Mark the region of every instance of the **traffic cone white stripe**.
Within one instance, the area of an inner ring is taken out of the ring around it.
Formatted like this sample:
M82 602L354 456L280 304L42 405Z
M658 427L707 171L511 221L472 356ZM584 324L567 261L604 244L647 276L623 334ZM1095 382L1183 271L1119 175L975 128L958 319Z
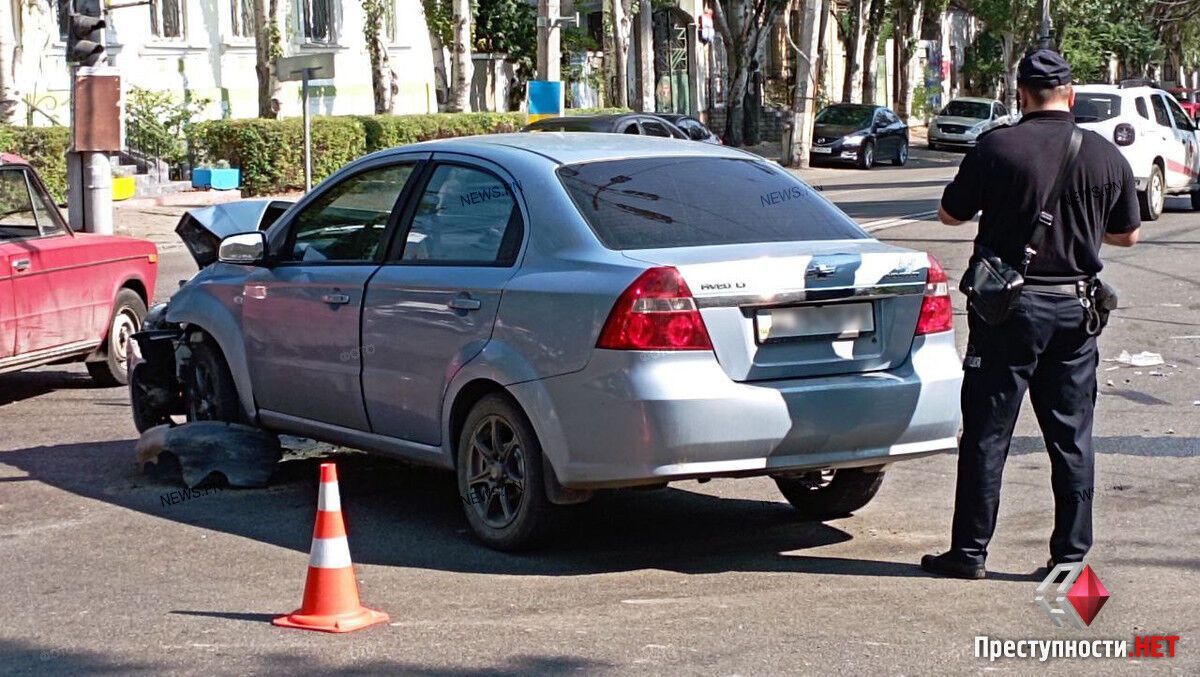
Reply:
M309 566L316 568L337 569L351 567L352 563L347 538L343 536L329 539L313 538L312 543Z
M319 484L318 510L329 512L336 512L341 510L340 497L338 486L336 482L323 482Z

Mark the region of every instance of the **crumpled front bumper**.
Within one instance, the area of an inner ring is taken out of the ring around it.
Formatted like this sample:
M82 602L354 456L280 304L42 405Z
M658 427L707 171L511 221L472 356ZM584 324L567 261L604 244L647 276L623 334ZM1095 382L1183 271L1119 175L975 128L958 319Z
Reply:
M528 414L560 483L573 488L621 487L703 477L768 475L811 469L877 465L954 449L959 425L959 396L962 374L952 332L915 338L909 361L893 370L774 381L738 383L729 378L711 353L624 352L599 350L581 372L509 386Z

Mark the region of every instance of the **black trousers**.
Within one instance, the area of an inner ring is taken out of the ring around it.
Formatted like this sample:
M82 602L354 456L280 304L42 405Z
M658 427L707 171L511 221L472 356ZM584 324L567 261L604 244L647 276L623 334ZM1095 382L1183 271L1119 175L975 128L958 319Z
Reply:
M1025 292L1014 315L1001 326L989 326L973 313L969 312L969 338L962 391L963 435L959 451L955 505L952 532L952 551L968 563L983 565L996 524L1003 470L1021 404L1027 389L1051 460L1055 513L1049 554L1056 562L1081 561L1092 545L1092 507L1094 472L1092 440L1098 354L1095 338L1085 332L1085 311L1077 297Z

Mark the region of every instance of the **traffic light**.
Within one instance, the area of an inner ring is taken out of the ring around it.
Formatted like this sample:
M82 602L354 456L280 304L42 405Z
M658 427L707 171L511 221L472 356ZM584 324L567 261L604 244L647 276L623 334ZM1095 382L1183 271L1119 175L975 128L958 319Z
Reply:
M104 50L102 30L105 26L100 0L74 0L69 18L69 25L67 33L67 62L85 66L93 66L100 62Z

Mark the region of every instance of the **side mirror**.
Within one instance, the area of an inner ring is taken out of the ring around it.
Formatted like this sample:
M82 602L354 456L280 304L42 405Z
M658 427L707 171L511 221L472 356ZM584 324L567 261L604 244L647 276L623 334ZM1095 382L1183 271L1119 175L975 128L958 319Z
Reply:
M223 239L220 243L218 250L218 260L223 263L242 265L260 265L265 262L267 250L267 240L265 232L257 231L253 232L234 234Z

